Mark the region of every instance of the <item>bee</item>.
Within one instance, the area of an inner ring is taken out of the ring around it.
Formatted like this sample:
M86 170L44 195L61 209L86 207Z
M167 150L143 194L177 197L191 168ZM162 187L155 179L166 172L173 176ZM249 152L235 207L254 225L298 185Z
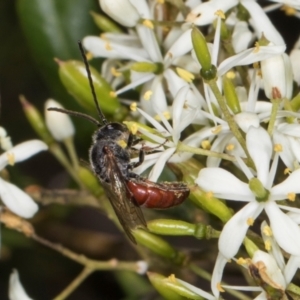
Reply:
M86 68L88 78L95 105L101 122L88 115L81 113L59 108L47 108L51 111L55 111L84 118L95 124L98 128L95 132L92 139L93 141L89 153L90 164L93 171L99 180L126 234L133 243L137 243L132 233L132 229L141 228L147 228L146 222L140 207L162 209L181 204L188 196L190 191L184 183L170 183L166 182L162 183L157 183L149 181L132 171L135 168L143 163L144 157L144 150L139 150L139 161L134 163L130 162L132 148L137 140L128 129L125 125L117 122L108 122L101 109L98 102L93 84L91 74L82 44L78 42L79 46ZM126 147L120 146L126 142Z

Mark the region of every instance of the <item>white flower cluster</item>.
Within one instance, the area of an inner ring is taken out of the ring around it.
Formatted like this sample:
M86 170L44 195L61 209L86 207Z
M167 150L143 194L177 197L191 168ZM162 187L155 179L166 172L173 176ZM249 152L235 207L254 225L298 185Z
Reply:
M281 204L283 200L294 201L296 194L300 192L300 147L299 100L293 90L293 81L300 85L300 49L298 41L290 55L285 53L285 41L268 17L268 11L288 5L296 17L300 17L300 0L281 1L264 8L254 0L212 0L203 3L199 0L188 0L184 3L189 12L186 16L183 9L170 21L164 1L152 0L100 0L100 6L105 13L123 27L127 27L128 31L102 33L100 37L88 36L83 39L84 47L95 57L105 58L102 68L102 74L116 91L117 96L139 86L140 97L137 109L141 117L156 129L157 134L140 127L138 131L160 146L155 153L146 155L145 163L135 171L141 172L154 165L149 179L157 180L166 162L182 162L192 157L193 153L179 152L180 144L197 148L207 142L211 152L232 155L236 166L245 174L246 182L220 167L222 156L211 156L207 158L206 167L201 170L195 182L205 192L212 193L216 198L247 203L224 226L219 239L219 252L212 281L213 299L218 299L220 291L217 287L222 278L223 270L227 260L234 258L243 243L248 229L263 211L267 215L275 245L291 255L294 265L294 270L284 273L286 284L278 283L284 290L299 266L300 248L300 209ZM206 77L202 82L200 77L202 65L198 61L199 52L193 46L192 33L195 26L205 26L213 43L207 43L211 65L216 67L215 90ZM280 158L288 170L288 177L279 183L274 184ZM233 83L234 88L229 96L224 97L226 90L226 79ZM193 128L197 129L181 141L183 131L190 132ZM228 118L219 100L225 102L225 107L232 119ZM261 100L258 92L263 89L267 100ZM226 48L223 43L224 28L227 33ZM268 299L264 292L256 299ZM239 135L233 129L232 120L235 125ZM253 264L257 263L257 257L253 257ZM283 262L280 269L285 272ZM245 13L242 19L241 10Z

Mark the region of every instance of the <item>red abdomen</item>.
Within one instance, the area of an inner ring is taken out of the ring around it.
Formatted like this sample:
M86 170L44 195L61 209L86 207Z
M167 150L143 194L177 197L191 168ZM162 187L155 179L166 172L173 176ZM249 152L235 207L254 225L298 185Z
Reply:
M138 205L149 208L153 208L160 209L169 208L181 204L189 195L190 191L186 185L182 183L167 183L169 182L161 183L156 183L146 180L137 180L133 180L127 181L127 186L132 198L136 201Z

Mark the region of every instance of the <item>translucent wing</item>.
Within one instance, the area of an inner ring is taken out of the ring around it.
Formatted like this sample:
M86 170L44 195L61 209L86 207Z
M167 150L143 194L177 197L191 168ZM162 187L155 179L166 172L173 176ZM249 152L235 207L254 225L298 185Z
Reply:
M119 168L114 155L111 150L106 148L105 167L106 167L107 175L108 182L102 181L101 182L105 190L107 196L110 201L113 208L125 232L132 242L136 243L135 239L131 232L131 229L142 227L147 227L145 219L139 206L134 202L134 198L130 197L130 193L127 188L125 180Z

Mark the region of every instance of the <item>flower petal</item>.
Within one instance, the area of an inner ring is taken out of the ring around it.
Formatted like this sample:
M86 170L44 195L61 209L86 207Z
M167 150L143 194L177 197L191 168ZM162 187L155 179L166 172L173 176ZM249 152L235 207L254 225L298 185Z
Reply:
M247 148L249 152L251 157L253 160L256 167L257 172L257 176L264 186L266 187L267 182L269 173L270 161L272 153L272 143L270 137L265 129L261 127L257 128L251 126L246 136L246 140Z
M212 275L211 284L211 288L214 295L217 299L219 299L220 289L219 291L220 282L221 284L224 268L228 260L223 256L221 252L219 252L217 257L216 260Z
M3 202L11 211L20 216L24 218L30 218L36 213L38 209L38 205L34 202L30 196L25 193L20 189L16 186L7 182L0 178L0 196Z
M300 256L300 229L296 223L288 216L281 211L275 202L269 201L265 206L265 210L269 218L272 231L275 238L280 247L288 253L294 255Z
M225 225L223 229L219 238L219 251L226 257L224 258L230 259L235 256L239 249L244 239L249 226L247 222L249 218L254 219L258 216L263 209L263 204L254 201L247 204L232 217Z
M13 270L12 274L10 275L9 284L9 299L12 300L32 300L32 298L28 297L19 279L19 275L17 270Z
M215 197L223 199L235 200L244 201L253 201L254 197L247 184L241 181L236 177L229 172L223 169L219 168L203 168L199 173L198 177L195 181L199 186L202 190L209 192L213 192Z

